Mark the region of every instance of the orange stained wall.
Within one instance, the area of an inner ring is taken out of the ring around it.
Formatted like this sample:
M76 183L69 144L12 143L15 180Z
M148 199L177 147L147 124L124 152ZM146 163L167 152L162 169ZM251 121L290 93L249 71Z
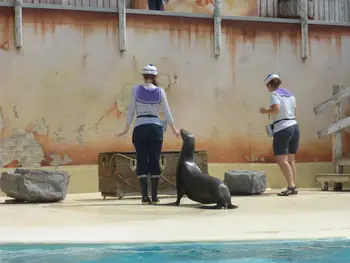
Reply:
M332 96L332 84L342 84L350 86L350 27L309 25L309 59L302 62L300 25L241 21L222 21L222 55L218 58L213 57L213 21L209 19L127 14L127 51L121 55L119 51L118 18L116 14L89 12L23 9L23 50L17 51L14 46L13 10L9 8L0 8L0 70L1 88L0 104L2 115L2 139L12 138L15 130L24 129L27 134L33 134L44 155L41 165L50 165L54 155L68 158L67 165L96 164L98 152L133 150L130 131L127 138L115 138L113 134L123 129L126 115L130 89L141 81L140 70L148 63L156 64L160 72L159 80L167 95L177 126L188 129L196 136L198 149L208 150L210 162L228 163L235 162L272 162L271 139L265 136L264 125L268 123L268 118L259 114L259 107L268 107L269 95L262 80L271 72L279 72L283 80L283 86L293 92L297 98L298 118L301 129L301 148L297 157L300 162L331 161L331 138L319 140L316 132L332 123L331 108L318 116L313 115L313 107ZM169 129L166 133L163 150L180 150L181 142L176 140ZM17 162L14 148L0 147L2 155L8 155L5 164ZM350 134L347 130L345 134L344 155L350 155ZM350 116L350 109L348 105L345 110Z

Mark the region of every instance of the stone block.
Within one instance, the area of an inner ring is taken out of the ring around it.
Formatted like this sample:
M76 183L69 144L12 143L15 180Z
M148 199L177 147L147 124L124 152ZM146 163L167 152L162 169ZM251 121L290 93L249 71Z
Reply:
M6 195L19 201L35 203L46 202L56 202L64 200L66 198L68 186L70 178L67 172L61 171L48 171L36 169L21 169L23 168L1 173L0 184L0 188Z
M232 170L225 173L224 178L224 182L229 188L232 195L239 194L259 194L263 193L266 189L266 177L265 172L261 171L256 171L236 170Z

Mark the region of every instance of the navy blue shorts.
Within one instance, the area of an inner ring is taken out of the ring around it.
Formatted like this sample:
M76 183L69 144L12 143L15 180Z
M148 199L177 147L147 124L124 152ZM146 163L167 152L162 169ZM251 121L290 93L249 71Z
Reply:
M298 150L299 146L300 131L298 123L294 125L286 128L273 134L273 147L274 155L276 156L281 155L296 154Z
M163 140L163 127L159 125L153 124L144 124L134 128L133 132L132 141L136 150L136 156L137 162L136 169L136 173L138 176L143 175L159 176L161 173L160 165L159 163L162 146Z

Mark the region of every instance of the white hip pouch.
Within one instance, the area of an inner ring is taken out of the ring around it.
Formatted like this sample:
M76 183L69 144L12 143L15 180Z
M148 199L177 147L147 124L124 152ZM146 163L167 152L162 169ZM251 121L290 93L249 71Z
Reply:
M265 126L265 129L268 137L273 137L273 133L272 126L273 125L269 124Z

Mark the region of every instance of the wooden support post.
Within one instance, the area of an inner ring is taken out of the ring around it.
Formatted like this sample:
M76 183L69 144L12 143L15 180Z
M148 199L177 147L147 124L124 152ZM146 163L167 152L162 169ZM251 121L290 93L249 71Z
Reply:
M301 42L302 52L302 59L307 59L309 55L308 46L308 1L306 0L299 0L299 14L301 22L301 38L302 44Z
M214 55L217 56L215 57L220 56L221 52L221 0L214 0Z
M15 44L16 48L22 48L23 41L22 38L22 9L23 1L21 0L15 0L14 10L15 14Z
M119 47L121 52L127 51L126 50L126 11L125 0L118 0L118 4L119 20Z
M343 167L337 163L337 159L338 160L342 158L342 139L341 132L343 131L339 131L332 134L332 156L334 171L334 173L339 174L343 174ZM338 102L333 106L333 110L334 122L337 122L342 119L342 111L341 102ZM333 96L339 93L341 89L341 86L337 85L333 85ZM333 190L337 191L341 191L342 189L342 184L340 183L335 183L333 189Z

